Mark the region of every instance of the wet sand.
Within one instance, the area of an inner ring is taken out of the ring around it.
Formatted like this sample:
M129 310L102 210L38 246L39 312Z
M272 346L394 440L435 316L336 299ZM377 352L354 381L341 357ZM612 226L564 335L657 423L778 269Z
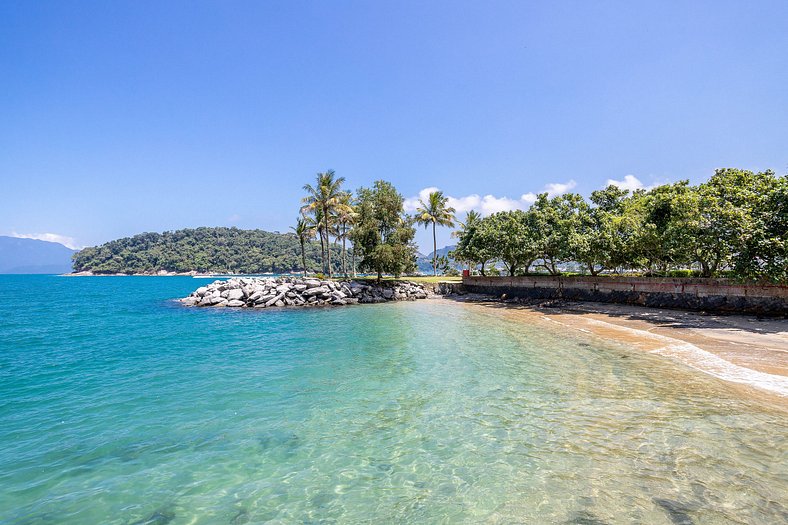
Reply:
M557 324L569 329L636 347L644 351L661 355L744 388L746 395L775 397L783 406L788 407L788 319L760 319L753 316L721 315L598 303L566 303L556 307L530 306L484 301L476 302L472 296L458 299L480 307L499 310L500 314L520 322Z

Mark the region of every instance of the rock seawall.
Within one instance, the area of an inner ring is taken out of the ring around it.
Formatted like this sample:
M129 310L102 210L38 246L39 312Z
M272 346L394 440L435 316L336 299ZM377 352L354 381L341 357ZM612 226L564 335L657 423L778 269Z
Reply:
M606 302L650 307L730 313L747 313L761 315L788 317L788 286L771 284L741 283L725 279L670 278L593 276L533 276L511 277L484 277L475 276L463 278L461 291L499 296L505 295L509 299Z
M257 308L277 307L336 306L361 303L377 303L391 301L425 299L429 294L422 284L405 281L395 281L376 283L350 280L346 281L331 281L307 278L283 277L281 278L232 278L228 280L218 280L206 286L200 287L187 297L179 300L185 306Z

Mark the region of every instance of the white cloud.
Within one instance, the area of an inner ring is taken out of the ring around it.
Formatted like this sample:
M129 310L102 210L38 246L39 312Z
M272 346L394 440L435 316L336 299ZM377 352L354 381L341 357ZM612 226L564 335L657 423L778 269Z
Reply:
M499 197L489 194L482 196L475 194L457 197L447 195L449 206L454 207L457 213L464 213L474 209L484 216L503 211L528 208L536 200L537 196L533 191L521 195L519 199L510 198L506 196ZM437 187L429 187L421 190L417 196L405 199L404 207L406 212L414 212L419 205L419 200L426 200L431 192L438 191ZM576 183L573 179L565 183L552 183L545 185L544 190L551 197L565 193L575 187Z
M76 240L72 237L62 235L53 233L39 233L23 234L12 232L10 235L11 237L33 239L59 243L69 248L76 250L82 248L76 242Z
M240 221L241 220L241 216L238 214L232 214L227 218L227 222L230 223L236 223Z
M522 195L521 196L520 200L523 202L530 204L534 203L537 199L537 194L533 193L534 192L529 192Z
M619 181L612 179L608 179L606 182L605 187L612 185L614 185L623 190L628 190L633 191L644 188L643 183L634 175L629 174L625 175L623 180Z
M545 190L548 194L548 196L552 197L566 193L575 187L577 183L573 180L571 180L566 183L550 183L545 186Z
M484 216L503 211L508 211L516 209L522 209L527 207L527 203L505 197L497 197L488 194L483 197L479 206L475 209Z
M475 209L479 209L482 204L482 198L477 194L472 194L467 196L458 198L448 197L449 206L453 207L458 212L466 212ZM486 198L491 198L492 196L487 195Z
M431 192L438 191L438 187L429 187L422 189L417 196L404 199L404 210L407 212L411 212L415 211L420 204L419 203L420 200L426 201Z

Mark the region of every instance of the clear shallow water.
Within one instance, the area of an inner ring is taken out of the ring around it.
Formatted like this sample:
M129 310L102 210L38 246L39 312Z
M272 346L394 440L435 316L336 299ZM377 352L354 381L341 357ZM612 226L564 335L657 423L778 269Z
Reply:
M252 311L183 308L169 299L186 295L204 281L189 278L0 276L0 523L234 524L254 523L788 523L788 422L784 413L759 402L740 399L728 384L620 345L508 322L483 308L433 301L314 310Z

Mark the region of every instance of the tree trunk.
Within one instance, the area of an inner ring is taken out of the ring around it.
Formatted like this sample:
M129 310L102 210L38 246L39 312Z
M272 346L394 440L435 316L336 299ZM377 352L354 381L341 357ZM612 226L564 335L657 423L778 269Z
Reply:
M305 257L305 243L303 239L301 239L301 246L302 258L303 272L305 278L307 274L306 258Z
M342 247L342 262L343 274L346 279L348 275L347 273L346 254L346 237L345 232L343 226Z
M554 275L555 273L553 268L552 267L552 263L548 264L547 260L543 258L543 262L540 266L547 270L550 275Z
M701 260L700 262L701 268L701 276L705 278L711 277L711 272L709 266L709 264L705 261Z
M434 276L437 276L437 254L436 231L436 224L433 220L433 243L434 247L433 256L433 262Z
M330 247L330 224L328 212L327 208L324 208L324 219L326 235L327 243L327 263L328 277L331 278L332 276L331 260Z
M486 276L485 269L486 260L481 262L480 271L481 275L484 277Z
M324 274L325 272L325 254L324 237L323 230L319 228L318 229L321 247L321 264Z
M354 278L357 276L356 269L356 262L355 249L355 245L353 245L352 247L353 249L351 256L352 254L352 274Z
M534 261L533 259L526 261L525 270L525 274L529 273L530 268Z

